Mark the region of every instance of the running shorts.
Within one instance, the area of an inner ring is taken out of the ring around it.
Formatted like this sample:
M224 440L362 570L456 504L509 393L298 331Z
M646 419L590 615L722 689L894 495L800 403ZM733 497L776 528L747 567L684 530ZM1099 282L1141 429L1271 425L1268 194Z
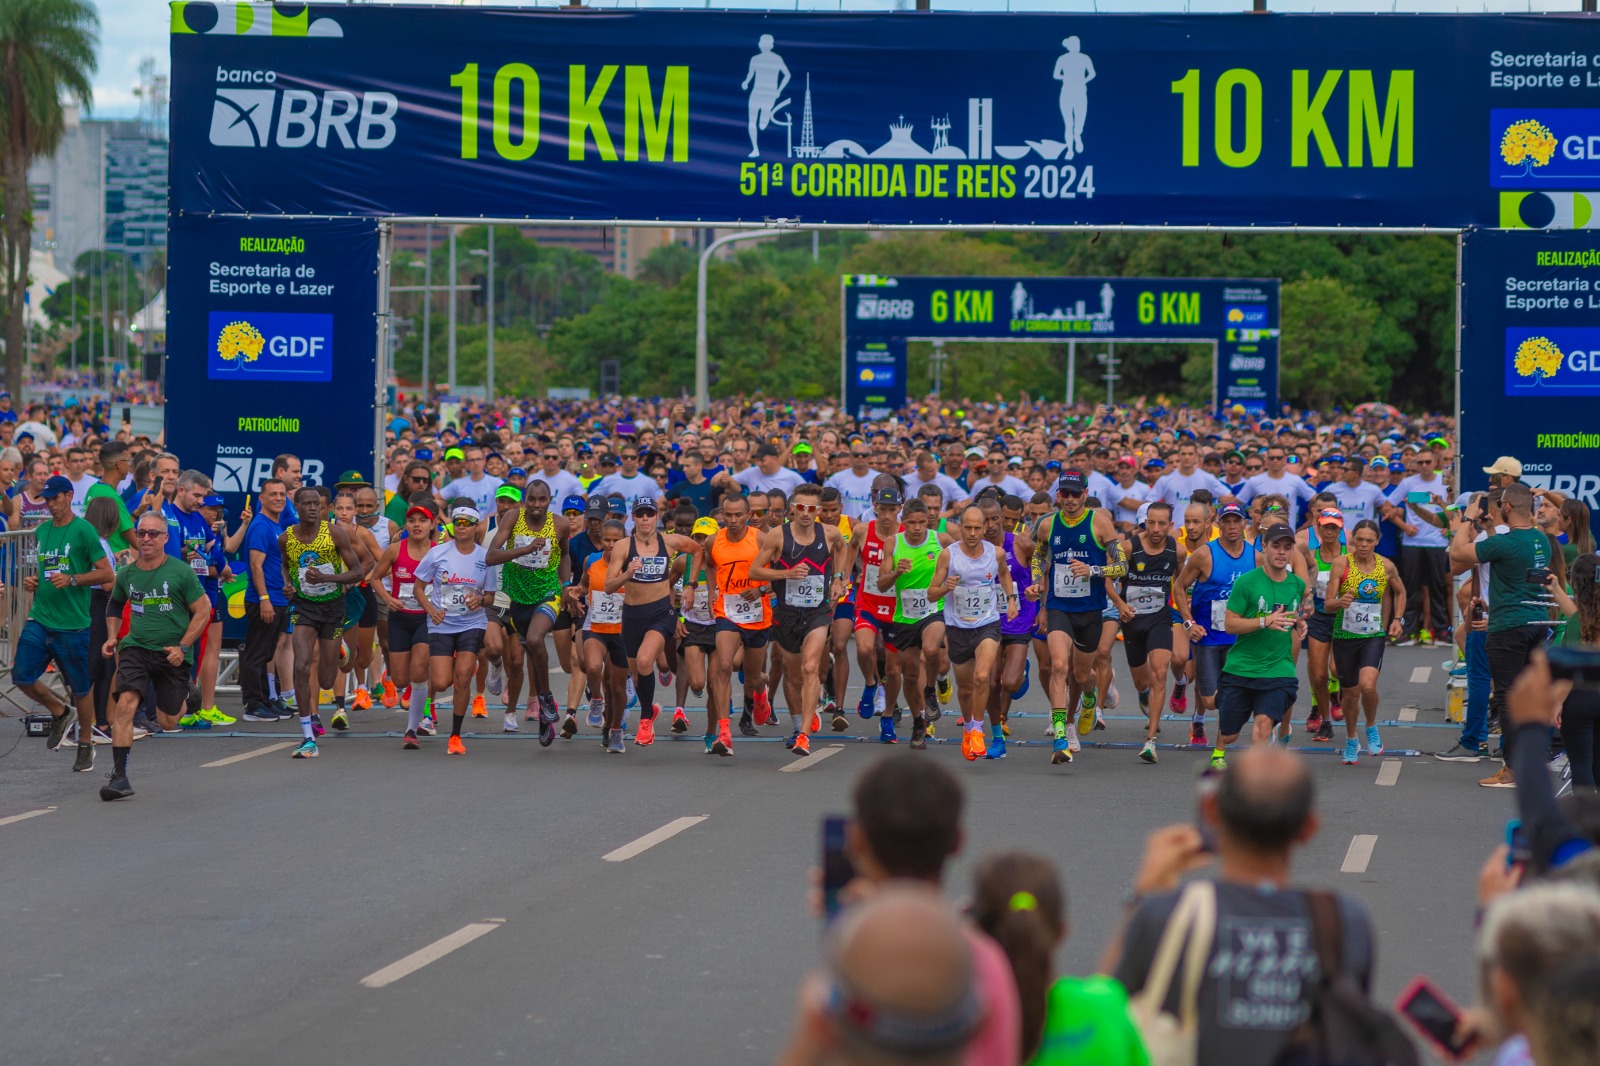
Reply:
M1209 699L1217 694L1224 663L1231 644L1216 645L1200 644L1191 644L1191 657L1195 665L1195 679L1198 695Z
M945 633L949 659L952 664L959 665L972 661L980 644L985 641L999 642L1001 638L1000 622L996 620L985 625L969 629L946 625Z
M658 600L643 604L631 605L624 603L622 608L621 629L622 645L629 658L635 657L647 634L652 631L660 633L666 641L674 638L676 629L676 616L669 596L664 596Z
M1331 642L1333 638L1333 630L1334 614L1314 610L1307 619L1307 639L1327 643Z
M1356 638L1340 638L1332 641L1332 651L1336 676L1342 689L1355 689L1358 685L1361 671L1366 668L1381 669L1386 643L1384 635L1377 634L1369 636Z
M835 612L826 605L815 608L794 609L781 607L774 610L772 632L780 648L791 655L801 653L807 635L815 630L830 627Z
M387 625L390 651L396 653L408 652L418 644L428 644L428 616L422 612L391 611Z
M430 655L434 657L451 657L457 653L477 653L483 649L486 630L474 629L468 631L453 633L429 633L428 640Z
M1047 611L1047 628L1049 632L1066 632L1077 650L1087 653L1096 652L1103 636L1106 620L1100 611L1066 612L1050 608Z
M148 689L153 690L157 709L163 713L174 717L183 715L190 686L189 675L191 667L187 662L172 666L164 652L139 647L125 646L119 650L116 675L113 684L113 696L130 691L142 694Z
M1165 612L1137 615L1129 622L1123 625L1124 644L1128 665L1133 668L1146 664L1150 652L1154 650L1171 651L1173 643L1172 626Z
M289 606L290 626L304 626L312 630L318 638L325 640L336 640L343 629L346 618L346 597L341 595L332 601L311 601L296 599Z
M598 633L591 630L582 630L586 653L589 642L598 642L604 647L608 662L614 667L625 670L628 665L628 655L624 645L623 636L619 633Z
M902 651L913 651L922 649L924 634L928 628L935 624L944 627L944 620L942 614L934 613L914 623L907 624L895 622L879 623L886 645L891 649Z
M684 620L685 636L679 643L679 651L691 647L697 647L709 652L715 650L715 626L711 624L702 624Z
M1223 672L1218 688L1219 731L1221 736L1236 736L1242 734L1256 716L1267 716L1275 725L1281 722L1297 696L1298 682L1296 678L1249 678Z
M742 627L724 618L719 617L715 621L713 629L716 634L729 633L737 633L740 637L742 646L747 649L757 649L765 647L769 640L770 634L769 628L751 629Z

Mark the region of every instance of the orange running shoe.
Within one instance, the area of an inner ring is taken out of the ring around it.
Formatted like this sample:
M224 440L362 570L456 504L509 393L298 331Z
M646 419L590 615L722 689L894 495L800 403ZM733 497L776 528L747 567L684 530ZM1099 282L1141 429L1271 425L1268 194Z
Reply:
M812 733L820 731L821 727L820 717L818 713L814 710L812 714L808 731Z
M481 693L473 697L471 713L473 717L487 717L487 712L485 700Z
M372 699L369 691L364 687L358 687L353 699L353 706L355 709L362 710L370 709L372 705Z
M790 749L793 755L802 757L808 756L811 752L808 736L804 733L800 733L795 739L794 743Z
M655 738L654 733L654 716L659 713L659 708L653 708L654 713L648 716L641 716L633 743L639 746L648 746L652 744Z
M966 731L970 739L967 744L967 758L974 761L986 757L987 748L981 726L979 729Z
M970 761L975 758L970 749L970 742L971 732L963 728L961 731L961 739L960 743L962 756Z
M447 755L466 755L466 749L461 739L458 735L453 735L449 737L446 748Z
M773 720L772 708L767 694L763 691L759 691L754 697L752 706L755 725L762 726L770 725Z
M386 677L382 683L380 701L382 706L387 709L393 709L399 704L399 695L392 681Z
M724 718L719 722L717 736L711 748L713 754L721 756L729 756L733 754L729 719Z

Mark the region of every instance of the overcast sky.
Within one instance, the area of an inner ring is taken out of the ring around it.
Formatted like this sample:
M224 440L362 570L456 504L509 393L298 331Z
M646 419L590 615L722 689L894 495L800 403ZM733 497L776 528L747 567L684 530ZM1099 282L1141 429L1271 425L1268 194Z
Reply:
M141 58L155 56L160 72L168 70L168 8L151 0L102 0L100 7L102 23L99 69L94 78L94 116L102 118L134 117L139 103L134 93ZM1235 12L1250 8L1249 0L988 0L933 0L937 10L1132 12ZM1572 11L1581 8L1578 0L1338 0L1268 0L1272 10L1288 12L1329 11L1482 12ZM891 10L895 0L795 0L791 3L716 0L710 6L757 10L813 9L818 10ZM594 7L670 8L687 6L684 0L588 0ZM548 2L510 6L558 6Z

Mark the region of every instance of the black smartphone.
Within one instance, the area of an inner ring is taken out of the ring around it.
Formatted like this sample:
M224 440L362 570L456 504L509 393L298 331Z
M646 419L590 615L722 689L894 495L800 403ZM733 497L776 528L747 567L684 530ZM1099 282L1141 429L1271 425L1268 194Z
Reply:
M1456 1033L1461 1015L1460 1010L1430 979L1418 975L1396 1000L1396 1010L1410 1021L1444 1059L1454 1062L1463 1061L1475 1052L1477 1043L1476 1035L1457 1040Z
M1556 680L1571 680L1577 687L1590 688L1600 687L1600 651L1562 646L1552 646L1546 650L1552 678Z
M823 904L825 917L830 920L837 914L840 908L840 893L847 884L855 878L855 871L846 850L846 834L847 818L839 815L824 816L822 827L822 842Z
M1525 580L1529 583L1538 585L1542 587L1546 584L1551 574L1551 570L1546 567L1537 567L1535 568L1528 568L1525 573Z
M1206 797L1214 793L1220 784L1220 772L1208 768L1201 773L1196 786L1195 825L1201 840L1201 850L1208 854L1216 854L1217 844L1215 830L1206 822L1203 811L1203 804Z

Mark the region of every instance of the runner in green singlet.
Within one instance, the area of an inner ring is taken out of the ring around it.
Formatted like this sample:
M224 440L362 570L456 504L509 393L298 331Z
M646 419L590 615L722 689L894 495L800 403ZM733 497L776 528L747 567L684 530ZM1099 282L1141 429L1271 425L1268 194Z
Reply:
M914 723L927 718L923 698L924 685L937 674L944 635L943 599L930 600L928 592L941 550L953 540L948 534L931 532L929 511L920 498L905 502L901 514L904 532L896 535L890 555L894 565L880 568L878 576L879 593L893 592L895 598L893 620L882 627L885 643L897 651L902 671L904 691ZM896 744L893 716L881 716L880 721L880 742Z
M523 552L501 570L502 590L510 596L512 621L523 640L533 670L527 718L532 721L536 713L540 724L540 745L547 746L555 740L559 711L549 683L549 657L545 642L559 612L561 589L571 578L571 563L565 548L572 529L566 518L550 513L550 490L542 480L532 479L527 483L521 508L515 522L503 522L491 547Z

